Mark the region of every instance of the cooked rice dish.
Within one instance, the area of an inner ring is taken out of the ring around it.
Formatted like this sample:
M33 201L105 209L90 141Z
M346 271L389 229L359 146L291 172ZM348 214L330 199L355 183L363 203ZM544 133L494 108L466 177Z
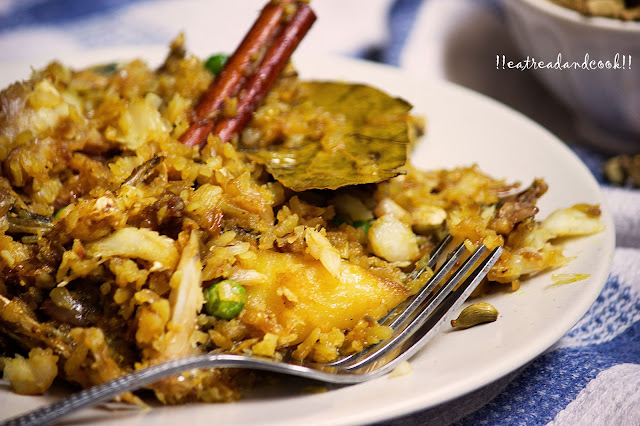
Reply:
M342 83L303 81L289 63L247 125L227 142L210 134L202 149L179 141L193 120L193 109L214 78L201 59L187 53L179 36L162 65L155 69L140 60L74 70L55 61L0 93L0 357L0 364L14 391L25 394L44 393L56 378L84 387L102 383L130 371L178 357L216 351L273 358L327 362L362 349L390 336L391 330L376 321L424 284L431 274L407 281L408 272L448 233L471 249L483 243L490 249L504 245L504 253L476 294L495 288L512 292L529 275L568 263L556 238L592 234L602 230L598 206L578 205L556 211L543 221L536 220L536 202L548 188L540 178L525 188L486 175L473 165L447 170L420 171L404 160L421 129L420 119L409 115L410 104L367 86ZM240 398L237 370L208 369L191 372L150 386L160 402L228 401ZM377 136L400 125L406 135L405 144L391 143L382 151L362 132L358 140L362 154L347 140L375 120ZM381 166L399 147L403 165L389 169ZM234 116L234 101L229 99L223 114ZM324 176L332 178L325 186L317 184ZM339 108L346 96L348 108Z

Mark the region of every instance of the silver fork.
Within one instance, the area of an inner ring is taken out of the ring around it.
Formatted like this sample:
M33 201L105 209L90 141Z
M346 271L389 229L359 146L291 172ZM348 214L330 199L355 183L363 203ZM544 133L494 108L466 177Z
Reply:
M483 245L475 250L451 275L438 290L434 291L461 260L466 249L463 243L455 249L445 262L426 283L421 290L401 304L379 322L383 325L391 326L394 331L391 337L358 353L328 364L287 362L236 354L212 353L172 360L136 371L100 385L83 390L57 402L7 420L0 425L5 426L50 424L78 409L87 408L112 399L126 392L137 390L163 379L192 369L209 368L237 368L261 370L301 377L329 383L348 385L364 382L381 376L391 371L401 362L408 359L424 346L437 332L441 325L449 319L451 313L456 312L485 276L501 255L502 248L498 247L482 260L487 248ZM426 266L433 269L452 239L448 235L431 254ZM418 268L408 276L409 280L418 278L427 268Z

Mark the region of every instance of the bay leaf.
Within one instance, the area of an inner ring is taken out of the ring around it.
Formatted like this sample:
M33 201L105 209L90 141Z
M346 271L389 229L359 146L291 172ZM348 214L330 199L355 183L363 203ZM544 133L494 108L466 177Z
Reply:
M291 115L316 117L320 114L330 114L329 125L319 130L320 137L307 135L303 138L291 134L290 139L264 148L246 150L247 154L255 161L265 165L268 172L285 186L295 191L302 191L310 189L335 189L345 186L381 182L402 173L402 166L406 163L410 140L408 118L412 106L405 100L391 96L375 88L366 85L335 82L312 81L301 83L299 93L292 102Z

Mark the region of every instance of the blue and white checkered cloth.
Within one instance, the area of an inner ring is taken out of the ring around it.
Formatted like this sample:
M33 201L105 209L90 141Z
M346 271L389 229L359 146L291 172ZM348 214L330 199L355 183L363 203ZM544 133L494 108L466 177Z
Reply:
M449 403L385 423L393 426L408 425L640 425L640 191L626 188L613 188L603 182L600 173L604 155L580 145L572 129L570 113L550 98L529 73L494 74L496 53L518 55L505 29L500 3L493 0L316 0L313 7L323 20L334 24L311 31L304 42L309 50L377 60L399 66L426 77L446 79L482 92L521 111L548 128L571 146L599 180L616 225L617 245L613 259L613 267L603 292L582 320L555 345L528 365L495 383ZM234 2L223 0L0 0L0 62L64 54L82 49L138 44L166 44L181 31L187 31L189 47L210 45L211 25L222 27L227 35L237 41L256 15L265 0L245 0Z

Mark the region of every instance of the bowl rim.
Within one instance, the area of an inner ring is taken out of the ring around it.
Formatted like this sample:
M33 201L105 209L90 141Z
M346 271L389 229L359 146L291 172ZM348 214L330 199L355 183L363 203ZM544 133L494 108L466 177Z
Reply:
M550 15L562 20L586 27L604 29L614 31L636 33L640 33L640 22L636 21L624 21L619 19L596 16L586 16L577 11L565 7L557 4L549 0L507 0L507 2L518 2L525 3L530 7L538 10L539 12Z

